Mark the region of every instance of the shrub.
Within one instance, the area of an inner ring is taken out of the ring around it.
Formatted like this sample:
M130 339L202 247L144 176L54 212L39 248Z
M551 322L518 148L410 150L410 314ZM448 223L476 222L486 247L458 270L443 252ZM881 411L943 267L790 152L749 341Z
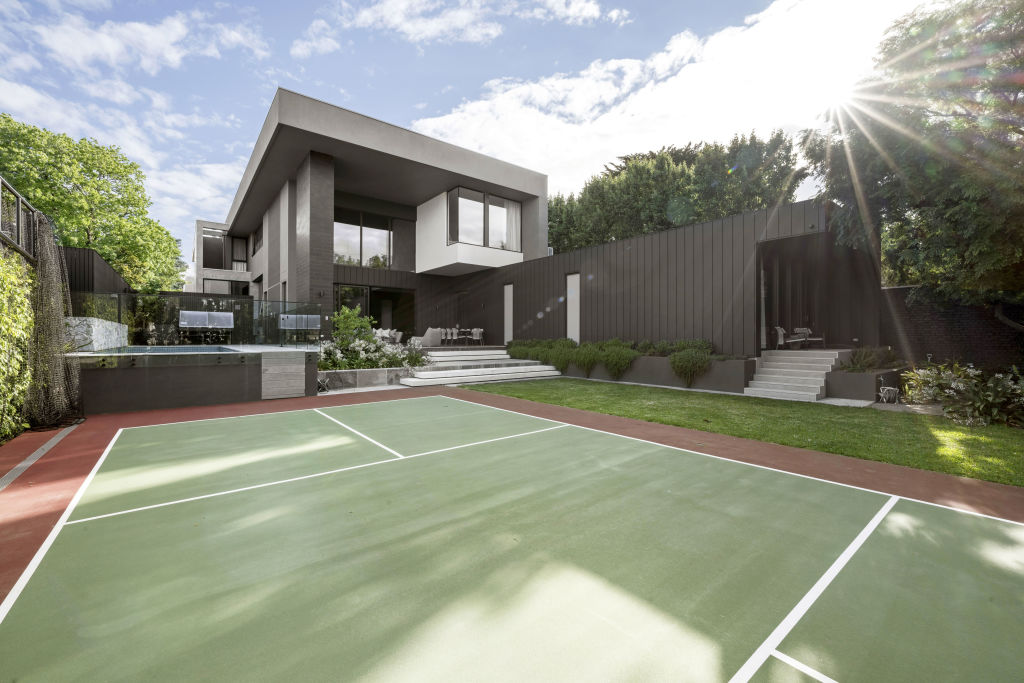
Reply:
M337 370L400 367L418 367L425 364L426 359L419 346L412 344L405 346L385 341L374 334L372 326L375 321L370 317L359 316L360 307L351 308L343 307L332 316L333 331L332 340L322 344L318 364L319 370Z
M687 387L691 386L693 380L703 374L709 369L711 362L710 354L706 351L695 348L688 348L674 353L669 356L669 361L673 371L684 382Z
M713 346L710 341L702 339L685 339L677 341L674 345L674 351L697 350L703 351L709 354L713 353Z
M548 351L546 363L553 366L559 371L564 373L567 369L575 354L575 349L563 347L554 347Z
M614 380L619 380L634 361L640 354L628 346L613 345L604 349L601 355L601 362Z
M622 340L615 338L611 339L596 343L598 344L596 345L603 351L614 348L632 349L632 342Z
M1001 423L1017 427L1024 426L1024 379L1015 366L1007 372L993 374L986 378L979 369L954 363L950 365L934 365L903 372L904 393L910 403L942 403L944 415L958 423L970 426Z
M653 355L664 357L671 355L675 349L675 345L673 342L666 340L660 340L654 346L654 351Z
M849 359L840 365L841 369L850 372L867 372L871 370L891 368L899 363L896 353L889 347L860 347L853 350Z
M0 246L0 442L14 436L27 426L21 416L21 410L31 379L31 369L28 362L28 347L33 328L33 314L30 303L32 282L31 273L19 255Z
M601 361L602 355L601 349L597 345L587 343L579 346L572 354L572 363L578 367L584 373L586 377L590 377L592 370Z
M642 355L653 355L655 348L655 344L649 340L644 339L636 344L636 351Z

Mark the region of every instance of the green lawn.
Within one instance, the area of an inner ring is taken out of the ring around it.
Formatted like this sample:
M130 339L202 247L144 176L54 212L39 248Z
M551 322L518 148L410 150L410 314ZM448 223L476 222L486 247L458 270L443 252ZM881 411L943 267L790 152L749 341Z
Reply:
M548 380L488 384L469 387L474 390L705 431L806 448L1024 487L1024 431L1003 426L962 427L943 417L784 401L561 378Z

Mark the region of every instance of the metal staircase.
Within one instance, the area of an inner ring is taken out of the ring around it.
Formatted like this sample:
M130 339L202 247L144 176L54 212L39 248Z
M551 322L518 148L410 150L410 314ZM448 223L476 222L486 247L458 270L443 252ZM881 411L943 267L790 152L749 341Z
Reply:
M801 401L816 401L825 397L825 382L827 373L849 358L850 350L783 350L765 351L758 360L755 375L744 390L744 394L759 397Z

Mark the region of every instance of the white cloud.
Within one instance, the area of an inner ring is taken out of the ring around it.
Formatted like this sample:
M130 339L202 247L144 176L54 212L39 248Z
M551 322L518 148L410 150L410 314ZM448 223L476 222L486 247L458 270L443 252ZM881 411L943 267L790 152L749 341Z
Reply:
M200 12L186 14L179 12L154 23L108 21L95 25L79 14L62 14L59 20L31 27L38 41L55 61L72 70L95 76L101 67L122 71L136 67L153 76L164 68L179 68L184 58L191 55L220 57L220 49L246 49L259 59L269 56L270 52L258 29L245 24L208 23Z
M624 9L603 10L598 0L374 0L353 4L345 0L340 0L320 10L326 18L315 19L307 28L303 37L293 41L291 55L302 60L316 54L326 54L339 50L338 35L341 30L361 29L394 33L410 43L489 43L504 32L503 21L511 17L528 20L557 21L572 25L584 25L604 20L620 25L629 23L629 12Z
M153 76L165 65L177 69L187 52L182 44L189 31L186 17L179 13L154 24L139 22L119 22L107 21L95 28L80 15L64 15L60 23L36 26L35 30L38 40L58 62L69 68L88 73L96 73L96 64L114 68L137 66Z
M702 39L686 31L673 37L664 48L643 59L598 60L575 74L556 74L532 81L497 79L486 83L480 98L462 103L446 115L414 121L414 130L548 173L551 191L578 191L589 177L618 155L708 139L726 141L737 133L782 128L790 133L819 124L819 116L870 69L877 44L888 24L915 6L918 0L863 0L856 13L834 0L778 0L765 11L747 18L743 26L729 27Z
M90 96L96 99L102 99L110 101L116 104L125 105L141 100L142 95L135 87L121 79L112 78L93 81L79 81L75 84Z
M290 51L291 56L298 59L304 59L316 54L327 54L339 50L341 45L333 38L334 32L328 22L322 19L315 19L306 30L304 38L296 39L292 44Z

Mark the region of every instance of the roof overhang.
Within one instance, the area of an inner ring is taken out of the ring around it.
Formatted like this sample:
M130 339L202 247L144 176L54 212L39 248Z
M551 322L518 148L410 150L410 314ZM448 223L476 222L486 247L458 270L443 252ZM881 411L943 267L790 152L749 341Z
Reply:
M337 191L409 206L416 206L444 191L460 185L521 201L547 196L547 176L524 168L283 89L278 89L232 203L226 222L232 234L243 235L252 232L261 222L262 216L285 182L294 177L300 164L311 150L328 155L335 159L335 187Z

